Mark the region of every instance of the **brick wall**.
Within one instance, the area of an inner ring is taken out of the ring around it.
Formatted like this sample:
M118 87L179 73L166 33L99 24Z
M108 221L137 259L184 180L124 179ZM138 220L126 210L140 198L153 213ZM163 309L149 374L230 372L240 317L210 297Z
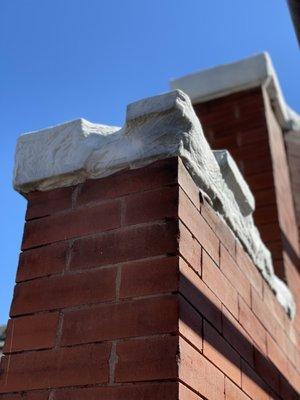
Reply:
M213 150L225 148L231 152L253 193L256 201L256 209L254 215L255 222L266 245L271 252L275 271L278 276L287 282L293 293L298 309L300 305L300 294L298 289L300 285L299 273L300 269L299 258L299 238L288 164L284 141L283 133L277 121L271 106L268 96L262 86L253 89L240 92L197 104L193 106L202 124L207 138ZM297 325L300 326L300 315L297 315Z
M158 162L141 169L121 173L99 180L92 180L74 187L29 194L25 228L14 296L0 373L0 400L87 400L144 400L251 399L298 399L300 376L299 334L294 323L290 321L259 273L228 228L211 208L199 197L197 188L180 161L176 158Z
M285 134L285 140L288 158L289 167L294 198L295 209L298 225L298 235L300 241L300 177L299 173L300 169L300 131L291 131Z
M296 275L287 269L297 269L299 255L297 225L294 207L286 153L284 143L283 134L274 114L267 95L262 87L258 87L197 104L193 106L201 122L207 138L213 149L228 149L237 163L252 191L256 201L256 210L254 214L255 222L261 234L263 240L271 252L276 273L289 284L293 284L293 279L288 280L289 274Z

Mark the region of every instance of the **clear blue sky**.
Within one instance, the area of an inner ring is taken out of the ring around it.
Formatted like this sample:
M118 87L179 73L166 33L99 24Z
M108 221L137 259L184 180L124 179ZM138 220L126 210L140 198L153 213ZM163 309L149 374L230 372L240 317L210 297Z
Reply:
M0 265L0 323L6 322L10 305L22 234L25 208L25 200L11 189L14 151L17 137L22 133L42 128L68 120L83 117L93 122L118 125L123 123L126 104L137 99L168 90L169 79L200 69L239 59L264 50L270 52L288 103L300 112L300 98L299 77L300 63L298 47L285 0L98 0L2 0L0 6L0 84L1 136L0 179L1 188Z

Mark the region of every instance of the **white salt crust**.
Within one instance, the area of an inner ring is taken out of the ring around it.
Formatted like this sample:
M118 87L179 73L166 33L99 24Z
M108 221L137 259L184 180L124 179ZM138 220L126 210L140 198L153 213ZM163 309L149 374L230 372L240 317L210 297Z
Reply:
M270 253L262 241L253 221L252 214L254 203L251 193L233 160L228 156L221 162L221 169L203 133L201 125L194 111L189 97L179 89L171 92L142 100L128 105L126 122L124 128L110 127L96 124L80 119L37 132L26 134L19 138L16 151L14 174L14 186L17 191L24 193L35 190L49 190L60 187L73 185L86 180L105 177L124 169L140 168L157 160L177 156L181 158L198 187L209 199L216 212L226 221L275 293L280 303L292 317L295 313L295 307L292 295L287 286L275 276Z

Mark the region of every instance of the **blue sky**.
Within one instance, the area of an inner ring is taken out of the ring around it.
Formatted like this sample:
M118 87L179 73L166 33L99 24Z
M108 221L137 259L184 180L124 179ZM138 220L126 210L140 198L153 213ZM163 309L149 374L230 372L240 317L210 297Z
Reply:
M17 138L21 133L39 129L68 120L83 117L93 122L117 125L123 124L126 104L140 98L167 91L169 79L197 70L236 60L265 50L270 53L287 100L291 106L300 112L299 68L300 64L298 47L285 0L183 0L2 0L0 6L0 88L1 142L0 151L1 215L0 244L1 248L0 269L0 323L5 323L8 317L24 222L25 200L11 189L14 151Z

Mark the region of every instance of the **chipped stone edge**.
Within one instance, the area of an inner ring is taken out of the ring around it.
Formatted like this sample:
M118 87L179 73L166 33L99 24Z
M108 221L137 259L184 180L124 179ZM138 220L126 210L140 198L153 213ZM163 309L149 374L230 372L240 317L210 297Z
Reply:
M300 115L290 108L286 102L280 86L276 72L273 66L271 58L266 51L248 58L235 62L200 71L175 79L171 80L170 85L172 89L178 89L182 90L190 96L193 104L210 100L241 91L264 85L271 100L276 116L281 127L284 131L291 130L300 130Z
M14 188L21 193L37 190L49 190L82 182L88 179L101 178L125 169L139 168L158 160L176 156L180 157L200 190L207 196L216 212L225 220L266 280L289 315L295 315L295 306L293 297L287 286L275 276L270 252L262 242L251 213L245 216L240 211L239 197L232 192L237 188L245 187L246 183L240 174L234 173L235 185L228 186L217 161L203 133L200 122L195 113L189 97L179 89L171 92L135 102L127 106L127 116L125 126L120 129L92 123L81 119L73 121L41 131L24 135L19 138L16 150L14 173Z
M253 195L248 185L244 179L236 163L228 151L224 149L225 150L213 150L213 153L220 167L221 172L224 179L229 188L231 189L239 206L241 213L245 216L250 215L254 212L255 208L255 200Z

